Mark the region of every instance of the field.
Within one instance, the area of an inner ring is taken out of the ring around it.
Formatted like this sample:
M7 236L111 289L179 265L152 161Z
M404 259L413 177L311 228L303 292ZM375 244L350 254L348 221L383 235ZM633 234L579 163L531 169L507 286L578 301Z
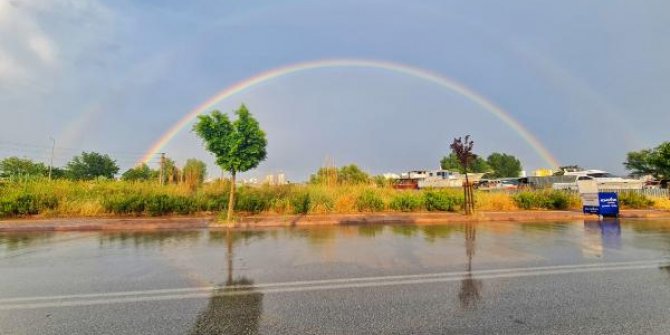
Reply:
M210 214L227 210L229 184L225 181L207 183L195 188L181 184L159 185L154 182L95 181L88 182L59 180L54 181L37 180L33 181L0 184L0 218L35 216L42 217L91 217L189 215ZM462 189L406 191L372 185L346 185L330 186L309 184L277 186L239 187L236 208L238 215L267 214L314 214L376 212L387 212L460 211L463 201ZM580 209L580 200L576 194L547 190L507 193L476 192L476 209L483 211L547 210ZM666 199L654 199L634 194L621 194L622 208L647 208L670 209L670 201Z

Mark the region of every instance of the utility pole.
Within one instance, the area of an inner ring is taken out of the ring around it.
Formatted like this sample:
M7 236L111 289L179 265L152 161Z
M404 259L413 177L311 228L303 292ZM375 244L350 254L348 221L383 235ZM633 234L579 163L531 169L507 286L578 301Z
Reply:
M160 174L159 176L160 180L160 184L161 186L164 185L165 167L166 160L165 153L161 153L160 164Z
M52 140L52 145L50 159L49 169L48 174L48 178L50 182L52 179L53 159L54 161L55 146L56 142L55 138L51 137L50 138L51 142Z

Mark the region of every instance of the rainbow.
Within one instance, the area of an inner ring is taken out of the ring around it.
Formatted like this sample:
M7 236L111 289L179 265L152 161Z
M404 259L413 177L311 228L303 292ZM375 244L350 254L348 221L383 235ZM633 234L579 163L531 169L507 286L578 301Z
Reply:
M326 68L365 68L380 69L402 74L428 81L458 94L478 105L498 118L511 128L548 164L553 168L559 167L558 161L538 139L521 124L501 108L474 91L460 83L445 76L412 66L385 61L353 59L330 59L298 63L269 70L246 79L224 89L191 110L160 137L147 151L138 163L147 163L171 141L180 131L186 127L200 114L206 112L216 104L239 93L262 83L295 73Z

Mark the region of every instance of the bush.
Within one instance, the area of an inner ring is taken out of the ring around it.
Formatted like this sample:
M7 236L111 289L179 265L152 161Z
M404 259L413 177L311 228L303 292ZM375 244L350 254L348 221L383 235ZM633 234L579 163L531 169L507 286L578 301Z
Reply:
M310 205L310 212L323 214L328 213L333 211L335 203L332 197L329 193L319 189L309 191Z
M563 191L555 190L547 190L543 191L522 191L512 196L517 206L522 209L543 209L564 210L572 207L576 201L576 196Z
M145 206L148 213L152 216L156 216L165 215L173 212L174 206L172 199L167 195L161 194L159 195L153 195L149 196L146 202Z
M185 215L193 213L199 210L198 209L195 201L193 198L182 196L176 196L172 198L171 204L172 206L172 211L178 214Z
M371 190L365 190L356 198L356 209L359 211L364 212L368 211L371 212L384 211L384 203L381 197Z
M110 198L106 198L103 202L103 207L105 210L107 212L119 214L140 214L144 212L145 208L145 197L136 194L134 195L118 195Z
M305 191L294 194L291 199L291 206L293 209L294 214L308 214L309 210L310 210L311 198L309 193Z
M423 194L424 198L423 200L426 210L431 211L456 211L459 206L463 204L463 198L455 195L455 194L442 191L427 191Z
M563 210L570 208L571 197L568 193L556 190L546 193L546 198L545 202L548 209Z
M391 209L400 211L405 212L409 212L416 211L423 207L423 200L420 194L418 194L412 191L406 191L398 194L393 197L389 205Z
M618 194L618 198L621 205L628 208L637 209L641 209L648 208L654 205L654 201L653 201L642 194L634 192L621 192Z
M235 209L238 210L256 214L264 211L268 209L270 205L270 201L266 193L258 190L246 189L240 189L235 204Z

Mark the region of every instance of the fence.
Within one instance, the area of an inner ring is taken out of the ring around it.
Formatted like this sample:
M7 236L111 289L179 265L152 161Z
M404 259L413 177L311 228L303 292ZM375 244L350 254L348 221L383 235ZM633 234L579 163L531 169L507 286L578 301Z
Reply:
M649 188L647 189L631 189L627 190L607 189L600 189L599 192L606 192L627 193L634 193L641 194L648 197L670 198L670 190L664 189Z
M647 188L645 189L599 189L600 192L630 193L634 193L641 194L648 197L670 198L670 189ZM487 190L480 190L484 192L514 194L518 192L523 191L523 189L516 190L514 189L491 189ZM579 194L578 190L574 189L564 189L559 191L574 194Z

